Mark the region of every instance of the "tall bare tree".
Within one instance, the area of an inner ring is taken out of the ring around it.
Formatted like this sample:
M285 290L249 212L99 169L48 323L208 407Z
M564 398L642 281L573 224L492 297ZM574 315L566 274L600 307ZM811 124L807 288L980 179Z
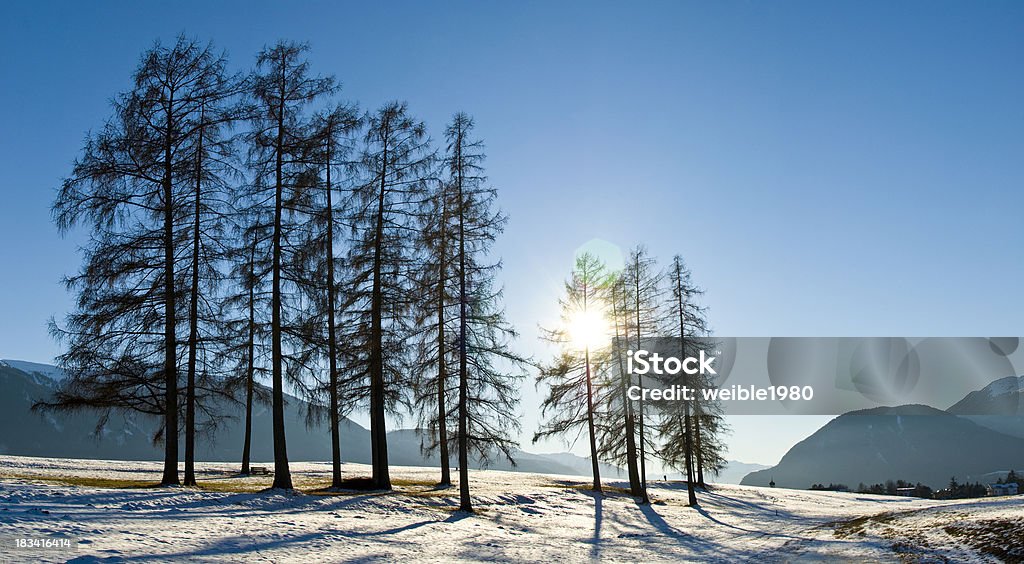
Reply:
M230 268L228 276L229 285L221 302L221 335L224 360L225 389L235 397L241 393L244 413L241 473L247 475L251 470L253 408L256 402L269 406L271 399L266 388L257 384L269 377L269 321L266 317L270 309L270 291L268 283L270 268L268 248L271 237L272 219L264 212L261 217L259 207L249 206L244 202L236 212L233 227L232 247L228 252Z
M561 316L561 327L545 331L545 338L561 348L559 355L550 365L542 367L536 382L548 385L548 395L542 403L542 414L549 418L533 437L534 442L546 437L577 432L577 437L586 429L591 455L594 491L602 492L595 421L594 367L599 365L603 370L608 364L609 342L598 342L606 323L609 280L604 264L594 255L584 253L578 256L571 276L564 286L565 296L560 300Z
M332 488L342 488L340 423L343 413L351 407L351 402L343 401L341 381L341 332L339 328L344 300L340 290L339 270L342 265L339 255L338 228L344 212L339 207L343 200L336 194L346 187L341 182L341 173L351 168L350 156L353 146L352 134L360 123L355 106L339 104L317 113L312 120L308 161L310 165L308 182L314 187L305 201L307 220L305 226L306 240L297 256L300 287L308 299L303 310L298 313L301 339L305 341L307 354L304 362L318 373L320 367L326 367L326 378L319 379L311 389L317 402L326 394L326 414L331 434L332 466Z
M668 333L678 341L679 358L697 355L701 344L695 339L707 335L706 310L696 302L703 291L693 283L691 273L680 255L676 255L666 272L669 294L666 322ZM699 400L696 393L693 400L675 401L663 401L657 405L661 419L659 430L662 445L657 454L665 463L675 467L683 466L687 475L688 491L688 505L697 506L696 489L698 483L695 467L697 448L696 425ZM682 372L679 376L680 384L697 391L699 375L688 375Z
M457 263L452 264L457 283L458 323L458 429L456 435L459 453L460 510L472 511L469 481L470 456L486 465L493 456L502 456L514 463L513 452L517 444L511 437L519 428L515 413L519 398L518 385L525 376L521 370L529 361L510 349L510 343L517 335L507 322L500 303L503 292L495 286L494 279L501 262L488 262L488 255L494 240L502 231L507 220L505 215L493 208L498 192L487 185L483 170L484 155L482 142L472 137L474 122L470 116L461 112L455 114L446 131L447 144L444 161L447 176L445 183L455 200L450 218L456 226L453 230Z
M290 223L296 216L293 202L304 197L309 187L303 180L308 173L307 152L309 145L308 131L303 113L304 107L336 91L335 80L330 77L313 76L304 57L308 46L291 42L280 42L263 50L258 56L256 72L251 80L251 93L255 108L252 115L250 163L255 174L255 192L266 197L261 201L273 209L271 246L271 325L270 329L273 427L275 468L273 488L293 489L288 462L284 418L285 333L286 327L285 264L288 260Z
M662 275L656 270L656 262L644 246L640 245L630 251L623 274L625 282L624 286L631 315L629 331L636 351L642 349L644 339L658 336L662 295ZM637 403L637 425L639 457L639 467L642 503L650 503L646 480L646 455L651 445L647 437L644 401L642 397ZM637 374L637 385L643 388L643 376Z
M614 464L626 466L631 495L638 497L643 496L638 463L637 432L637 420L634 402L629 399L628 390L634 379L627 371L627 351L632 348L630 329L633 317L621 271L613 275L609 285L609 307L613 339L610 353L611 357L605 377L598 388L599 392L598 402L600 406L598 422L599 455Z
M218 379L222 357L219 353L223 342L219 337L220 320L219 287L222 277L222 265L229 254L228 222L237 183L242 178L238 168L237 145L230 129L245 116L243 107L237 100L244 84L240 77L228 74L226 56L214 57L210 54L202 66L206 71L198 76L190 94L191 102L198 106L198 116L191 125L194 138L191 149L194 163L189 180L193 186L182 202L191 211L188 277L188 333L185 343L187 351L185 409L185 485L196 486L195 467L195 447L197 428L197 393L212 397L220 396L224 389ZM216 424L216 413L206 411L206 424L211 427Z
M80 224L89 225L91 236L81 273L67 279L67 286L78 294L76 308L63 327L51 323L51 332L69 348L57 361L71 375L53 401L39 406L61 409L95 409L101 413L100 426L113 411L133 411L162 416L164 449L163 484L178 484L179 320L185 316L179 298L184 286L182 257L188 257L190 207L188 196L194 188L197 146L204 130L203 105L220 85L224 60L211 47L181 36L170 47L157 42L142 58L135 72L132 89L118 96L113 103L114 115L99 132L90 135L70 177L65 179L53 206L54 221L63 233Z
M393 410L411 386L408 382L406 340L409 334L410 286L416 265L411 247L416 229L416 218L422 211L425 200L425 186L434 159L423 123L410 116L405 103L392 102L365 116L364 147L356 169L363 179L350 193L347 220L351 227L346 268L346 342L354 354L345 368L350 390L369 399L372 469L372 483L379 489L391 489L388 463L386 414Z

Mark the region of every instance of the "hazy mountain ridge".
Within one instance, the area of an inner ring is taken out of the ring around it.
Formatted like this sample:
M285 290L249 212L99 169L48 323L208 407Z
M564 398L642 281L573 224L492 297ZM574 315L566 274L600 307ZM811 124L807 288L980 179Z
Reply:
M806 439L793 446L776 466L748 474L740 483L747 485L768 485L773 479L779 487L806 489L814 483L842 483L854 489L860 483L870 484L900 479L923 483L937 489L945 486L953 475L961 482L980 480L989 473L1024 467L1024 440L998 432L942 410L922 405L905 405L896 407L883 407L851 412L837 417Z
M97 415L87 412L64 414L31 411L32 404L49 396L64 374L59 368L43 364L4 359L0 361L0 454L33 456L121 460L161 460L163 455L162 447L151 442L159 424L156 419L131 414L112 417L99 435L95 434ZM306 426L307 403L286 393L286 432L290 461L330 461L329 429L322 422ZM587 476L591 471L590 459L568 453L543 454L516 451L516 466L497 456L487 467L491 469ZM236 406L227 406L229 411L238 413L218 428L212 441L202 436L197 440L197 461L240 461L243 437L242 409ZM395 465L435 466L440 463L437 453L427 456L421 453L421 437L415 429L404 429L388 432L390 463ZM252 461L269 461L273 459L271 415L269 407L256 402L253 408ZM346 418L341 429L342 459L347 462L370 463L369 433L365 428ZM608 477L617 477L623 472L612 465L602 464L600 469Z
M949 412L966 418L978 424L1002 433L1024 439L1024 376L1011 376L994 381L980 390L972 392L948 409Z

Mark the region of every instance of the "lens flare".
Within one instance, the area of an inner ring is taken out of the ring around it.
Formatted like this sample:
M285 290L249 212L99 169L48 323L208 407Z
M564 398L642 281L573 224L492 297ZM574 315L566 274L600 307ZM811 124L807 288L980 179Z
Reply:
M603 312L595 308L591 308L585 311L577 311L570 317L567 329L572 347L578 350L588 349L592 350L606 346L611 340L611 330L606 317Z

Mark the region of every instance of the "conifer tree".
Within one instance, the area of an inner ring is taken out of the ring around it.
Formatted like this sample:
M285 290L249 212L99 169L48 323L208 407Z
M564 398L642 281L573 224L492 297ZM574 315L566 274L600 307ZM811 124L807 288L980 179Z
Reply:
M692 276L681 256L676 255L668 269L667 276L669 295L666 322L670 335L677 341L676 354L681 359L697 354L700 343L695 341L696 337L705 335L707 331L705 310L695 300L704 292L692 282ZM659 457L667 464L676 467L682 466L686 471L688 488L688 505L697 506L696 489L697 483L695 469L696 447L696 406L699 402L694 393L695 400L665 401L658 403L661 420L659 427L662 446L658 451ZM698 390L697 375L688 375L680 372L678 384L692 390Z
M224 394L222 383L216 381L220 373L221 349L218 295L223 262L228 254L227 234L229 209L236 188L234 181L239 179L236 145L231 129L243 116L243 106L235 102L243 82L236 76L227 74L225 56L208 58L205 72L199 76L190 93L192 103L198 106L198 115L191 124L194 139L191 146L193 166L189 180L192 187L181 202L190 210L190 232L188 278L188 334L185 343L187 351L185 409L185 486L196 486L195 467L195 444L197 432L197 394L212 397ZM217 423L206 409L208 427Z
M351 227L346 266L346 331L344 339L353 353L345 370L348 388L360 396L368 396L371 440L372 482L377 489L391 489L387 448L386 413L393 411L411 385L408 381L406 341L410 333L408 314L412 300L410 289L415 264L411 247L416 231L415 221L422 210L425 197L425 186L433 161L424 124L410 116L404 103L392 102L364 117L363 151L355 167L362 179L349 196L347 221Z
M571 276L564 286L565 296L560 300L561 316L561 327L545 331L545 338L560 347L561 351L555 360L541 369L536 382L548 385L548 394L542 403L542 415L549 417L533 437L534 442L546 437L576 433L577 437L586 431L591 455L594 491L602 491L600 476L595 419L594 371L606 369L609 345L605 318L609 287L609 280L604 265L593 255L585 253L578 256Z
M633 350L643 349L643 340L658 336L662 293L662 276L656 269L656 262L643 245L636 247L630 252L624 272L624 286L630 313L628 324ZM637 424L639 459L639 468L642 503L650 503L646 482L646 455L651 445L647 437L645 406L642 397L637 403ZM643 376L637 375L636 385L643 387Z
M275 470L273 488L293 489L288 462L284 418L285 343L290 303L296 300L290 294L285 270L291 264L296 242L289 239L294 225L303 223L300 201L309 196L310 186L304 181L308 178L309 166L306 160L310 142L303 109L335 91L334 78L311 75L308 64L303 57L309 46L288 42L280 42L263 50L258 56L256 72L251 80L251 94L254 106L250 136L250 163L255 177L254 196L259 204L272 209L270 256L271 298L271 322L270 326L272 403Z
M529 361L511 350L510 343L517 335L506 320L500 303L502 291L494 286L494 278L501 264L487 261L491 245L506 223L506 216L493 208L497 190L487 186L483 170L483 143L472 138L473 119L463 113L456 113L446 131L447 148L444 163L447 174L446 183L455 199L452 213L457 263L456 273L458 304L458 428L456 436L459 452L460 510L472 511L469 482L469 463L471 455L486 465L494 455L501 456L514 463L513 452L517 445L512 436L519 428L516 412L519 384L523 377L521 369Z
M41 408L98 410L101 427L112 412L139 412L162 417L163 426L157 437L164 441L163 484L178 484L180 320L186 318L181 299L186 282L190 218L194 219L195 202L188 197L195 189L199 138L206 129L203 107L222 86L223 60L211 48L181 36L171 47L158 42L144 54L134 74L133 88L114 99L114 114L100 131L90 135L70 177L65 179L52 209L57 226L63 233L80 224L90 228L82 271L65 282L77 295L76 307L63 328L52 322L50 332L68 348L57 360L70 376L52 401L39 404Z
M636 439L636 414L634 403L628 396L628 389L636 379L627 372L626 352L632 348L629 329L632 325L632 316L623 276L621 272L613 274L609 284L609 306L612 334L611 357L603 380L600 386L598 403L601 407L598 421L599 445L599 456L614 464L626 467L631 496L642 497L642 488L638 465L638 451Z
M352 144L351 134L360 125L356 109L352 106L339 104L315 115L311 127L308 161L310 165L308 181L312 188L305 203L308 220L303 228L306 237L301 250L296 256L299 284L307 298L306 305L298 314L299 336L305 343L306 353L303 362L317 372L326 367L326 377L315 385L313 391L316 396L327 395L326 412L331 435L332 467L332 488L342 487L341 463L340 420L351 405L342 399L341 376L341 345L339 324L341 319L343 300L340 290L339 272L341 265L338 232L342 215L340 194L343 187L342 174L348 167Z
M228 251L230 268L227 289L221 303L221 338L223 345L225 388L234 398L242 394L244 417L241 474L250 475L253 410L255 403L269 405L271 398L265 387L258 385L258 381L266 380L269 374L269 321L266 317L270 309L269 273L270 269L268 246L271 238L272 219L265 214L260 216L258 207L251 206L235 212L233 244Z

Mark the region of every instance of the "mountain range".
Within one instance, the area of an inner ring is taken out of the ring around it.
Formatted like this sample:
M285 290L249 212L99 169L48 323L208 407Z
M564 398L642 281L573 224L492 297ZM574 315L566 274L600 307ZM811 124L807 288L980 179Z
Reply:
M121 460L161 460L163 447L152 442L159 423L153 418L130 414L112 416L101 428L97 428L97 414L85 412L71 413L36 412L30 409L35 402L50 397L63 376L59 369L49 365L13 360L0 360L0 454L52 457ZM308 405L303 400L286 394L286 431L289 459L295 461L316 461L331 460L329 428L318 421L307 426ZM494 469L569 475L590 475L591 460L569 453L538 454L519 450L514 455L516 466L498 457L486 467ZM243 439L243 421L240 416L227 419L212 436L201 436L197 441L197 459L203 461L240 461ZM388 432L389 462L394 465L435 466L439 464L438 454L423 455L420 435L414 428ZM271 414L269 406L256 402L253 408L252 461L268 461L273 459ZM343 460L349 462L370 463L369 431L346 417L341 424L341 440ZM611 478L622 476L622 471L611 465L601 464L603 476ZM241 406L220 405L226 411L242 414Z
M945 411L922 405L908 405L860 410L841 415L790 449L776 466L747 474L740 484L764 486L773 481L780 487L804 489L815 483L841 483L852 488L861 483L871 484L900 479L922 483L936 489L943 488L953 476L960 482L985 482L1011 469L1024 470L1024 377L1011 376L992 382L980 390L972 392Z
M949 412L971 420L980 425L1019 438L1024 438L1024 376L1011 376L994 381L980 390L972 392L948 409Z

